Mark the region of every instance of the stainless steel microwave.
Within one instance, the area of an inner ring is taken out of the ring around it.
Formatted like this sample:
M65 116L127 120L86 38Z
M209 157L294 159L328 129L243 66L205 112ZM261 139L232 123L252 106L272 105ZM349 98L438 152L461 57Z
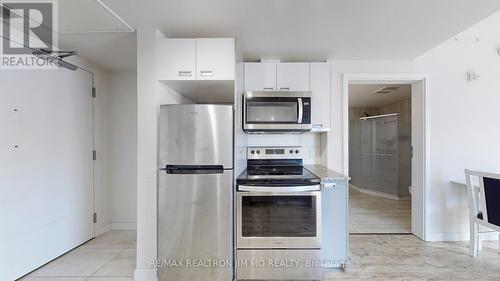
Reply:
M244 94L243 103L243 130L248 133L271 133L306 132L312 130L311 117L311 104L312 92L268 92L270 91L255 92L249 91Z

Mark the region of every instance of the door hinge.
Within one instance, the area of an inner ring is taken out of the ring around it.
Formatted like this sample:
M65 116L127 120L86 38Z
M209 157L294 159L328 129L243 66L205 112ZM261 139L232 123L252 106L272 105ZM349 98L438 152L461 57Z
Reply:
M92 154L93 160L97 160L97 155L96 150L93 150L93 156Z
M96 96L96 88L94 87L92 87L92 97L95 98Z
M93 213L93 223L97 223L97 213Z
M413 158L413 146L411 146L411 158Z

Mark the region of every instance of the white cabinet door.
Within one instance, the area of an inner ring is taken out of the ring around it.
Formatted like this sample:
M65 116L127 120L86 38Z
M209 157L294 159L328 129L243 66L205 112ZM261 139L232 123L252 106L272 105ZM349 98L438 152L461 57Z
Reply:
M330 63L326 62L310 63L310 89L312 92L312 114L311 118L313 130L324 130L330 128L330 114L331 82Z
M244 63L244 71L245 81L244 86L246 91L276 91L276 63L270 62L265 62L261 63Z
M278 63L277 68L277 91L309 91L309 63Z
M196 80L196 39L186 39L168 38L166 39L159 39L157 44L157 70L158 80Z
M234 80L235 74L235 45L234 38L200 38L196 40L196 62L197 69L196 78L199 80Z

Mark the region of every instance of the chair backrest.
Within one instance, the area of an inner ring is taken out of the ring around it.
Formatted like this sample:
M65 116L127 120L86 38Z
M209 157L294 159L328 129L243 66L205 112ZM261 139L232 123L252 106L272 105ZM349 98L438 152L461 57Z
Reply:
M500 232L500 175L498 174L487 173L475 171L465 170L469 197L469 203L471 214L474 218L478 218L482 223L484 225L494 229ZM478 179L477 183L473 181L474 176Z

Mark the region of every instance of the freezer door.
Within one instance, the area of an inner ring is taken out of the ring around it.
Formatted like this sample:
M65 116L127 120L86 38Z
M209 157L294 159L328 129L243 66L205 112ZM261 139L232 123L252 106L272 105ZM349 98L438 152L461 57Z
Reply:
M159 127L159 160L160 166L171 165L222 165L225 169L232 168L233 148L233 111L232 106L226 105L161 105Z
M158 229L158 259L164 262L158 270L159 281L199 281L216 280L221 281L232 280L232 247L233 243L232 226L232 179L233 173L230 169L217 174L168 174L164 171L160 172L159 180ZM202 266L194 266L200 262L210 262ZM186 266L190 262L192 266ZM181 267L178 263L183 262Z

